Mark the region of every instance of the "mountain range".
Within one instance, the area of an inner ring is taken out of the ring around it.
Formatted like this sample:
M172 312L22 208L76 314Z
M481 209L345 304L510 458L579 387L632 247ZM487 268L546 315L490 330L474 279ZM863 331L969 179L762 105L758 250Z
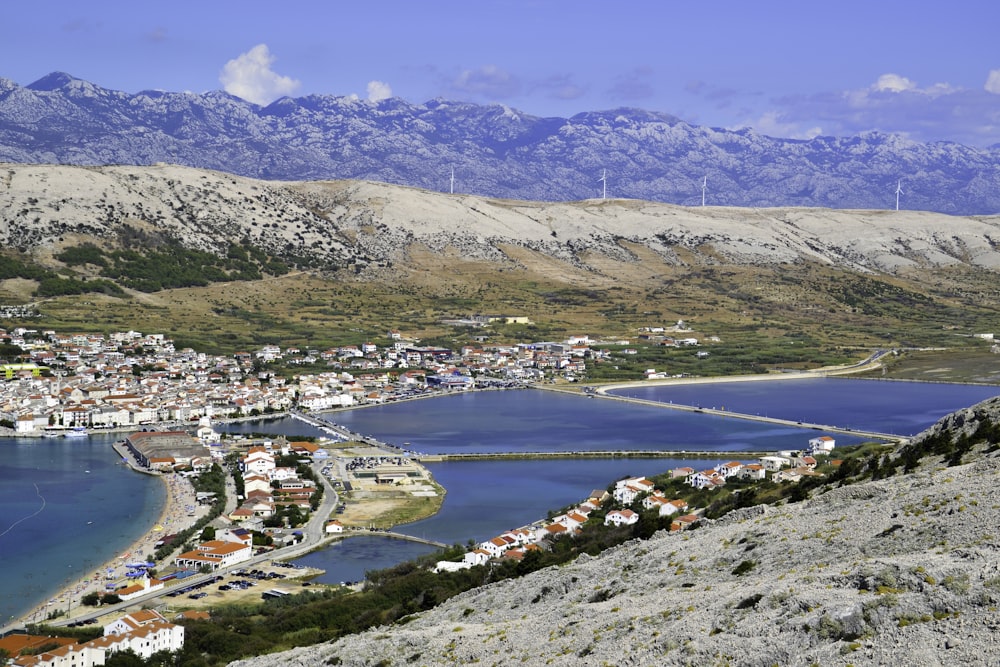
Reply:
M480 105L436 99L416 105L395 97L377 102L327 95L283 97L264 107L218 91L196 94L146 90L135 94L111 90L57 71L25 86L0 77L0 162L77 165L150 165L163 162L270 180L365 180L492 197L542 201L571 201L605 196L636 199L692 206L705 202L717 206L894 209L898 185L901 208L969 216L1000 212L1000 146L981 149L950 143L919 143L876 131L855 136L797 140L768 137L748 129L732 130L694 126L665 113L628 109L581 113L569 118L538 118L501 105Z

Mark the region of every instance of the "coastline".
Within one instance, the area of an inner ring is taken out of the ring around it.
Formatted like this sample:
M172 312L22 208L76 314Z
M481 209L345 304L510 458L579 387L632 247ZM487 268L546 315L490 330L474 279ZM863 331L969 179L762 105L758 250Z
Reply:
M143 534L129 545L126 550L95 568L92 574L83 576L60 589L44 602L12 622L10 626L20 626L47 620L48 609L68 609L67 614L58 620L71 619L81 608L80 597L92 592L103 592L107 583L114 582L120 584L125 581L126 563L135 560L142 560L154 550L153 544L163 536L182 530L196 521L198 517L187 517L187 506L197 507L200 514L205 510L196 505L194 487L187 478L177 475L160 475L166 494L160 513ZM114 579L104 578L110 573L114 573ZM83 607L88 611L93 611L97 607Z

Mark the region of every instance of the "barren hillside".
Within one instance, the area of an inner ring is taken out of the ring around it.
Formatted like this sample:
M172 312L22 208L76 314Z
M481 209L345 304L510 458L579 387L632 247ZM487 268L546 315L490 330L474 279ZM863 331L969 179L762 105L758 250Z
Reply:
M791 264L808 260L863 271L888 271L961 265L994 269L1000 266L1000 217L960 217L909 211L849 211L822 209L755 209L716 207L684 207L634 200L590 200L560 203L526 202L447 194L370 182L288 182L260 181L184 167L85 167L6 165L0 169L0 245L34 251L78 241L81 235L114 241L125 226L169 234L188 246L221 252L229 240L245 238L273 252L309 258L330 266L356 265L359 271L405 270L419 263L420 248L513 266L553 260L599 275L605 271L605 261L639 262L638 245L668 264Z

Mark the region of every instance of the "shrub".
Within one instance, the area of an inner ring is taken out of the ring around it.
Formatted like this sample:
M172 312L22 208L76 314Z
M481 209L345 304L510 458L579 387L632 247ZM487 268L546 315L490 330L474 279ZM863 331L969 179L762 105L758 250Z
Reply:
M742 600L736 605L736 609L743 609L754 608L757 604L763 597L763 595L759 593L750 596Z

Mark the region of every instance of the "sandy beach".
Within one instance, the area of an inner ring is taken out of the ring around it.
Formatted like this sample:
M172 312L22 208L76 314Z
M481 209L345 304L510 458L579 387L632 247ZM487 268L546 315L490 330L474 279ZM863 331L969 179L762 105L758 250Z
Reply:
M107 585L113 584L117 589L128 584L126 563L137 561L148 561L155 550L155 543L165 536L181 531L196 522L208 509L197 504L193 486L188 478L175 474L159 475L168 492L162 511L146 532L123 552L97 568L89 575L77 580L61 590L45 603L40 605L21 618L18 623L43 622L51 611L69 609L68 618L80 614L82 610L92 611L94 607L83 607L79 600L88 593L105 591ZM157 563L157 569L162 570L168 562ZM187 516L192 509L196 516Z

